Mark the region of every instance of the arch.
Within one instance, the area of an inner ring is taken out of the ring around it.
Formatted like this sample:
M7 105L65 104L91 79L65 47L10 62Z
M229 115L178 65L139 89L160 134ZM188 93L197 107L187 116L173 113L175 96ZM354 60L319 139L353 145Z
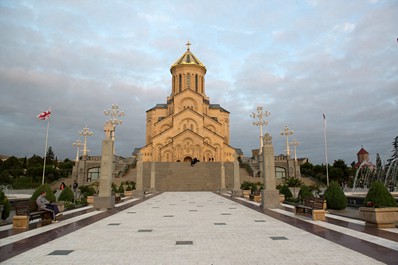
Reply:
M207 125L206 128L213 132L216 132L216 128L212 125Z
M275 174L277 179L283 179L286 175L286 169L282 167L275 166Z
M183 162L191 162L192 161L192 157L188 156L186 156L185 158L184 156Z
M182 76L183 75L179 74L179 80L178 84L179 88L178 86L179 89L179 92L183 91L182 90Z
M90 182L98 180L100 178L101 168L99 167L92 167L87 170L87 182Z

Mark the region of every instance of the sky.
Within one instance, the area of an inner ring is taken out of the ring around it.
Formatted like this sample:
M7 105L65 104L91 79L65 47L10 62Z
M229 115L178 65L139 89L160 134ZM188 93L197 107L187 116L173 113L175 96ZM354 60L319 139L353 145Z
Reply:
M373 163L378 152L383 162L391 157L394 139L398 134L398 1L368 0L300 0L250 0L209 0L83 1L65 1L49 0L35 1L1 0L0 6L0 154L20 157L44 154L47 122L39 120L36 116L51 106L52 114L49 125L48 142L58 159L75 159L77 149L73 144L78 138L83 139L79 132L87 125L94 134L86 139L90 155L100 155L106 117L103 112L115 104L127 114L122 117L123 123L116 128L116 151L119 156L130 157L134 149L145 145L145 112L157 104L164 104L171 93L171 80L170 67L186 50L187 40L191 43L190 50L207 68L205 79L206 92L211 104L219 104L230 113L231 146L242 149L245 156L251 157L251 150L259 147L260 128L252 124L254 119L249 116L259 106L271 113L262 131L271 134L276 155L285 154L286 138L279 133L286 125L294 132L289 141L294 137L301 143L296 148L297 157L306 157L314 164L324 164L327 156L329 164L342 158L348 165L357 160L356 154L363 146L368 152ZM326 118L326 131L324 127L323 113ZM325 153L325 131L327 147Z

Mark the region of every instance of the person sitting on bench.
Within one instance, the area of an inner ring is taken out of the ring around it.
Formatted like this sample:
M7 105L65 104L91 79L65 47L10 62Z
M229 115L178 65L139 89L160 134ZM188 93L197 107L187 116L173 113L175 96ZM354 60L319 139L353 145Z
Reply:
M59 213L59 210L56 204L53 204L49 202L46 198L46 192L44 191L42 191L40 196L37 198L36 203L38 207L39 210L43 210L48 211L52 213L52 218L53 222L57 222L56 219L56 218L61 216L63 215Z

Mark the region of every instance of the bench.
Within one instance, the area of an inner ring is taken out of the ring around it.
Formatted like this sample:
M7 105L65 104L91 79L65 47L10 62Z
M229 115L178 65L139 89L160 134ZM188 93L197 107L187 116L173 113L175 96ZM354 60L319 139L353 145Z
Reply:
M43 224L47 223L51 223L52 219L52 213L48 211L42 210L38 210L37 206L35 202L30 200L21 200L19 201L15 201L13 204L15 211L15 215L13 218L13 227L16 228L24 228L24 229L28 228L29 222L35 219L41 219Z
M296 204L295 207L295 214L298 215L312 215L312 219L315 221L318 220L325 221L325 208L326 202L324 199L320 198L308 198L304 199L302 204Z

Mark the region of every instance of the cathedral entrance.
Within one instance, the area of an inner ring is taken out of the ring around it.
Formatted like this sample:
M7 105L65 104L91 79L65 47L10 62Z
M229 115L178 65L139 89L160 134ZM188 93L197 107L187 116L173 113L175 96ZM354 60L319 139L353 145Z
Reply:
M188 156L184 158L183 162L191 162L192 160L193 159L189 156Z

